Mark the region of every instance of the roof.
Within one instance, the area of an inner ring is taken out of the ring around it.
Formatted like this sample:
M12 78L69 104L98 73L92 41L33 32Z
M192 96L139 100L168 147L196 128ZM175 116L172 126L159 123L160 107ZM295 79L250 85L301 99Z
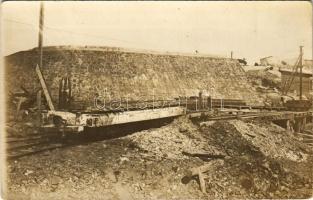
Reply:
M260 58L260 60L269 59L267 58L272 58L274 56L268 56L266 57Z

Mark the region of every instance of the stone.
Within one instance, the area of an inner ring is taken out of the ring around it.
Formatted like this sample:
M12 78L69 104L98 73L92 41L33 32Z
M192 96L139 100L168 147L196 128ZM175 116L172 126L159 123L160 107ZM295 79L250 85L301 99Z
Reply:
M60 178L58 176L54 176L50 179L50 183L53 185L58 185L60 181Z
M23 174L27 176L35 172L31 170L25 170L27 171Z
M185 127L179 127L179 132L183 133L188 131L189 130Z

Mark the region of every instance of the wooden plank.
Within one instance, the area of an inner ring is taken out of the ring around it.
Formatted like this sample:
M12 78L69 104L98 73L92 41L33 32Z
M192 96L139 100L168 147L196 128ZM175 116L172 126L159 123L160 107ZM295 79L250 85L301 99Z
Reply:
M188 172L187 176L191 177L192 176L198 175L200 171L202 173L207 171L212 168L212 162L211 162L209 163L208 163L198 167L191 168Z
M224 161L222 160L214 160L216 161L211 161L210 163L202 165L202 166L192 168L188 170L187 175L183 178L184 180L184 182L188 183L193 176L198 176L201 191L206 194L206 188L205 181L203 173L208 171L214 167L221 165L223 165Z
M41 71L38 65L36 67L36 72L40 81L40 83L44 92L44 94L48 104L50 110L54 111L55 109L50 95L44 79Z
M225 155L219 154L215 154L204 152L191 153L189 152L183 151L182 154L188 156L193 157L197 157L203 160L219 159L225 158Z
M206 193L206 187L205 183L204 176L200 170L199 169L198 174L199 182L201 191L203 192L201 193Z

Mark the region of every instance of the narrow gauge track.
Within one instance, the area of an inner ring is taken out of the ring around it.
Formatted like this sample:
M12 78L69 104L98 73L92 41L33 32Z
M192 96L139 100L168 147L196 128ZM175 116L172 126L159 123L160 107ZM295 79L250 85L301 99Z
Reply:
M206 112L196 112L198 111L193 112L189 112L188 114L190 118L201 118L201 117L206 115L205 121L206 120L212 121L221 120L242 119L247 119L260 118L264 117L269 116L279 115L280 113L279 111L275 112L271 111L272 112L260 112L251 110L248 112L244 112L239 114L235 114L230 110L226 110L224 111L223 111L219 114L215 115L210 114L208 115L204 113Z
M47 151L66 146L66 144L62 139L59 134L30 134L32 135L28 135L17 137L7 137L6 140L6 152L7 158L8 160L15 159L26 156L31 155L42 152Z

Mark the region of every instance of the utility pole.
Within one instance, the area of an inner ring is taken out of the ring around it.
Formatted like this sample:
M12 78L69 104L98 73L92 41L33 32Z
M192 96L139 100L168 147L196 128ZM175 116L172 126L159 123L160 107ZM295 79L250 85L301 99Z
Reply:
M302 100L302 71L303 65L302 67L303 53L303 46L300 46L300 58L299 62L300 72L300 79L299 77L300 81L300 100Z
M43 44L43 34L44 18L44 5L42 1L40 4L40 10L39 23L39 27L38 44L39 60L39 66L41 70L42 67L42 62L43 52L42 48Z
M50 110L54 111L55 110L50 94L44 79L43 75L41 71L42 67L42 62L43 52L42 48L43 40L43 35L44 17L44 5L42 1L40 4L40 8L39 25L39 31L38 44L39 62L37 65L35 69L41 85L43 91L48 105Z
M233 51L231 51L231 59L233 59Z

